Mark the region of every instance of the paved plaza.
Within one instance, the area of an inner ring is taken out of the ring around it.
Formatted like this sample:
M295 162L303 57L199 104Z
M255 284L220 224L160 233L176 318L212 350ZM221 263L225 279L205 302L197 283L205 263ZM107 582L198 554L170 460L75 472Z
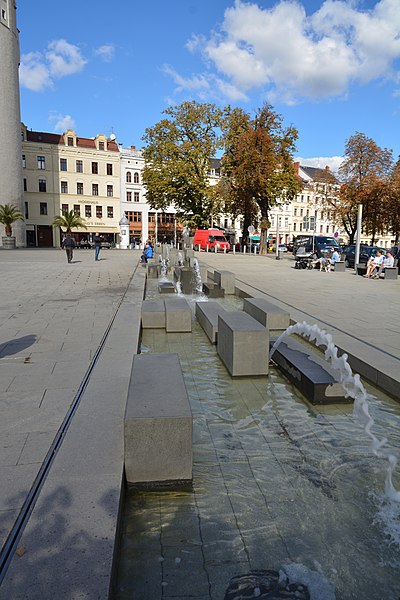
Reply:
M1 295L0 300L0 483L0 532L2 549L7 548L7 537L26 502L28 494L36 479L38 491L34 504L28 507L28 518L17 544L17 553L5 560L10 564L0 588L0 598L107 598L114 551L114 543L123 474L123 416L133 354L137 351L140 327L140 309L145 287L145 271L139 264L140 251L102 250L99 263L91 250L76 250L72 264L68 264L64 251L33 249L0 252ZM277 262L273 256L219 255L202 253L197 257L212 268L233 271L239 283L254 295L261 293L290 312L292 319L317 323L333 335L334 342L350 354L362 371L366 364L398 399L400 386L400 281L375 281L356 276L351 269L342 274L295 270L291 256ZM163 595L185 598L176 584ZM42 479L37 482L44 460L48 466ZM55 438L59 439L55 451L49 453Z

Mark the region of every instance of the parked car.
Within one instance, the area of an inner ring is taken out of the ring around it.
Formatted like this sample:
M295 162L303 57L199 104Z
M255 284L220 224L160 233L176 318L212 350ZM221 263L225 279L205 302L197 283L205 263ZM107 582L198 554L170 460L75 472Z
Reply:
M321 258L337 249L340 253L340 248L336 238L330 236L310 235L300 235L295 238L293 244L293 254L297 257L298 255L303 257L307 255L310 257Z
M288 252L288 246L287 248L286 244L279 244L278 249L278 251L283 252Z
M371 256L375 256L378 250L385 253L386 249L381 247L375 246L360 245L359 263L363 263L366 264ZM349 268L354 268L355 260L355 245L348 245L344 251L344 256L345 266Z
M92 248L92 245L90 241L86 239L85 240L81 240L77 246L79 248L85 249L89 249Z

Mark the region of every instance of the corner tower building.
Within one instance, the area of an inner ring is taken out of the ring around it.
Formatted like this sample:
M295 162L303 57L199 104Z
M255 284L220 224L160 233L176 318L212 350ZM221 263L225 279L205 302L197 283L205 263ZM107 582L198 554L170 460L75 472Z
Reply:
M24 215L23 199L20 110L19 79L18 75L19 59L19 39L16 21L16 7L15 0L0 0L0 55L1 59L0 76L0 171L1 175L0 198L0 204L15 204ZM16 246L26 246L25 231L25 225L23 221L17 221L12 225L13 233L16 238ZM4 227L0 226L1 235L4 235Z

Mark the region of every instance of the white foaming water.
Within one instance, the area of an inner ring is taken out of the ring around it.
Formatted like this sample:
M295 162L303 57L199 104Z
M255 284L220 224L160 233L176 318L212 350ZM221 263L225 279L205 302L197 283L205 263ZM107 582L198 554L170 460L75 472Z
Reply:
M166 281L167 279L168 265L169 261L168 258L162 259L160 257L161 270L160 277L160 281Z
M385 493L388 499L400 503L400 491L395 489L392 481L393 473L397 464L397 457L388 449L382 449L387 443L387 438L378 439L372 431L374 421L369 412L368 396L358 374L354 374L348 362L348 355L344 354L338 358L338 349L333 342L332 336L319 328L316 324L312 326L305 322L301 322L290 326L275 342L270 352L269 360L283 339L293 333L299 334L307 338L317 346L326 346L325 359L330 360L332 366L338 373L338 379L346 392L347 396L354 399L353 413L359 424L363 427L364 431L371 440L370 449L375 456L386 459L388 463L385 482Z
M194 258L193 263L193 270L195 277L195 282L196 284L195 291L198 295L203 293L203 287L200 270L197 258Z
M179 295L183 295L181 284L180 280L177 280L175 284L176 293Z
M181 252L178 252L178 264L179 266L183 266L183 257Z

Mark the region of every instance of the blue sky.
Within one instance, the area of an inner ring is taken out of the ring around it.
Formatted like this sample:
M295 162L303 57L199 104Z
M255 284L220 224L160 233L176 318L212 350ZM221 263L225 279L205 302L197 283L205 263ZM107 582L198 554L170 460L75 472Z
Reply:
M154 0L140 1L70 0L65 5L49 0L18 0L17 21L20 32L21 60L20 75L22 120L31 129L61 133L70 126L82 137L94 137L97 133L114 134L122 145L141 147L144 130L158 122L169 105L192 99L224 105L239 105L250 113L267 101L282 115L284 125L294 125L299 131L297 156L305 164L337 167L347 139L358 131L374 139L378 145L392 149L396 159L400 152L400 0L329 0L275 1L205 0Z

